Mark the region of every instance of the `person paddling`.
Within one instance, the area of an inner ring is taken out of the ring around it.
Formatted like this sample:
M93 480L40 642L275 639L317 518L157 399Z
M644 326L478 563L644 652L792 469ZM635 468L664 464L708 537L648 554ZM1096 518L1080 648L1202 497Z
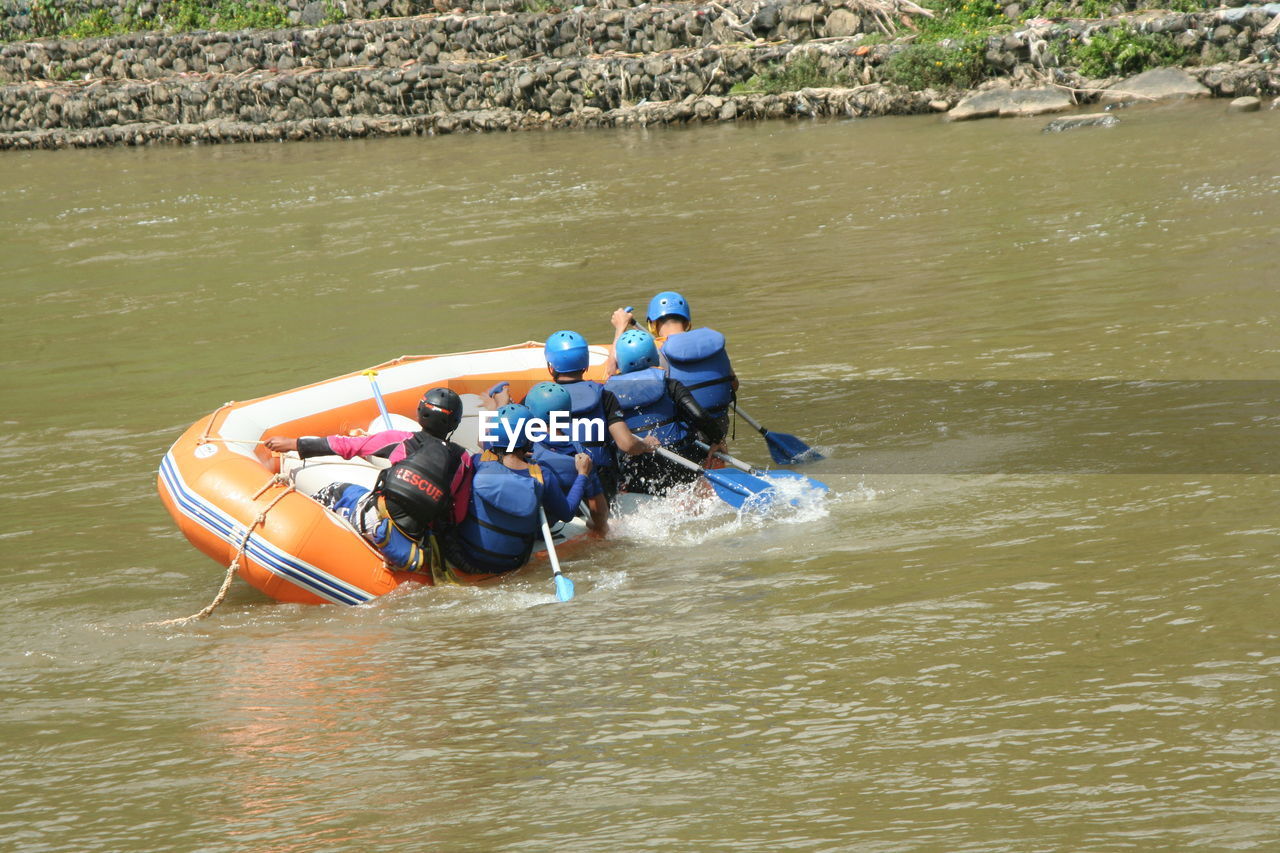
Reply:
M661 443L655 438L638 439L628 428L616 398L598 382L583 379L583 375L590 362L590 353L586 339L576 331L562 330L550 335L544 346L544 356L553 381L569 392L571 402L572 430L576 430L580 440L576 442L547 442L548 448L561 453L572 453L579 449L590 455L608 501L612 501L618 490L618 473L610 445L625 456L636 456L652 452Z
M684 384L659 368L659 357L654 338L648 333L635 328L623 333L614 346L619 373L608 380L604 387L618 399L628 429L634 433L655 437L666 448L686 458L704 465L713 460L712 454L723 449L724 430L720 423L702 408ZM697 481L702 474L656 454L622 460L623 484L628 491L662 495L676 485ZM699 435L711 448L702 452L696 445Z
M349 460L359 455L386 458L392 465L380 473L373 490L352 483L331 483L315 495L314 499L346 520L381 553L389 566L398 570L425 572L440 566L435 533L461 521L466 516L473 466L471 457L464 448L448 439L461 422L463 407L460 397L449 388L432 388L423 395L418 408L419 433L390 429L368 436L287 437L274 435L263 442L270 451L281 452L297 451L302 458L335 454Z
M441 550L449 567L468 580L484 579L518 570L528 562L541 527L538 509L543 507L549 520L568 521L574 517L593 467L587 453L574 457L575 477L567 489L554 472L529 461L532 444L526 427L533 414L524 405L508 404L498 409L496 417L498 440L491 448L476 456L467 515L461 523L440 536Z
M664 291L651 298L646 314L647 327L660 351L660 362L670 376L682 382L706 411L718 420L726 433L728 429L728 411L737 396L738 380L727 353L723 334L707 327L691 329L691 311L685 298L678 292ZM632 312L626 309L616 309L611 318L615 333L614 345L636 323ZM615 370L616 354L609 367Z
M707 413L718 420L727 431L729 406L733 403L738 387L738 380L726 350L724 334L707 327L691 328L691 310L685 298L678 292L666 291L655 295L648 306L647 321L650 333L654 335L670 377L683 383Z
M570 420L572 408L572 398L565 386L552 382L542 382L535 386L526 394L523 403L533 415L548 424L560 423L557 419ZM532 459L544 468L553 470L562 482L572 482L578 445L571 443L566 449L564 444L543 439L533 444ZM583 498L589 514L589 526L596 535L603 536L608 532L609 504L599 477L595 470L588 475Z

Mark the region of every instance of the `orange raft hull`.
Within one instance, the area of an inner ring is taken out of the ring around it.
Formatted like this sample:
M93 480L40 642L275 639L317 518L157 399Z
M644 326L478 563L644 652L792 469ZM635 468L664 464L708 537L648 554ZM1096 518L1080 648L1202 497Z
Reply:
M388 570L380 555L352 528L278 474L281 461L262 446L264 437L343 434L381 424L369 377L361 371L242 403L229 403L192 425L172 446L161 463L157 488L164 504L189 542L225 567L239 555L239 575L253 587L281 602L361 604L386 593L407 581L433 583L431 575ZM540 343L531 342L498 349L437 356L405 356L375 367L378 385L390 413L411 416L426 388L446 386L461 394L465 404L463 423L454 438L465 446L476 449L476 411L481 395L499 380L510 380L512 399L520 399L531 386L549 379ZM593 346L588 378L602 379L606 348Z

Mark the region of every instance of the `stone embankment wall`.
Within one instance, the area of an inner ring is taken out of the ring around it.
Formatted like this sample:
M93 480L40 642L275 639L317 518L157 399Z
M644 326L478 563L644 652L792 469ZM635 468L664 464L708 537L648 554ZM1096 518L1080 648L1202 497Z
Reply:
M751 26L744 25L729 7L674 3L631 10L592 9L552 14L444 15L354 22L315 28L174 34L147 32L100 39L53 39L0 45L0 79L153 79L186 72L241 73L252 70L287 70L310 68L392 67L411 62L514 60L535 57L566 58L611 53L650 54L681 48L716 46L755 40L804 42L813 38L847 36L862 31L862 19L846 10L818 4L795 4L749 16Z
M622 9L647 5L649 0L466 0L255 0L260 3L278 7L290 23L313 27L340 19L357 20L415 16L456 11L471 14L515 13L536 11L554 12L585 8ZM156 21L165 0L58 0L43 6L59 6L62 14L60 19L70 22L79 15L102 9L120 25L135 20ZM57 35L49 30L54 18L46 13L42 17L39 0L0 0L0 40L18 40ZM1117 15L1152 7L1150 0L1113 0L1105 6L1108 14ZM1055 14L1083 17L1086 0L1061 0L1054 5ZM1034 0L1011 0L1003 5L1012 18L1036 5ZM785 4L779 0L756 0L748 10L748 16L758 8L779 7ZM1240 6L1249 4L1250 0L1227 0L1222 4L1205 1L1207 6ZM1090 9L1097 10L1097 3L1087 3Z
M409 19L351 22L327 27L177 35L154 33L82 41L54 40L9 44L0 49L0 73L13 81L0 87L0 149L178 141L240 141L575 126L597 126L828 115L864 116L949 109L958 93L903 90L881 81L884 64L902 45L861 43L862 18L835 3L779 5L767 16L760 4L652 5L627 9L590 8L554 14L435 15ZM1130 25L1174 35L1191 50L1238 56L1240 62L1190 69L1216 96L1257 95L1280 92L1280 38L1271 25L1280 8L1274 4L1191 14L1151 13L1125 19ZM1044 83L1047 78L1083 91L1095 82L1031 61L1032 47L1048 39L1081 37L1120 20L1046 23L988 39L986 61L1013 81ZM773 95L731 93L733 86L803 55L812 58L824 73L847 81L846 86Z
M576 0L554 3L543 0L251 0L262 5L279 7L288 23L313 26L345 20L359 20L414 16L457 11L472 14L512 13L534 11L560 11L577 7L619 9L642 5L650 0ZM56 36L60 28L82 16L101 10L122 26L143 20L151 30L163 26L165 0L60 0L41 4L39 0L0 0L0 42ZM56 5L57 14L50 14Z

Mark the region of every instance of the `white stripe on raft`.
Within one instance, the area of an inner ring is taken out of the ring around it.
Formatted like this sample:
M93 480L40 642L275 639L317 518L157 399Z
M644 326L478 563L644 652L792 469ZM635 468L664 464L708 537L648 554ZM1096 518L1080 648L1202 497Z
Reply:
M246 555L275 575L331 602L355 605L364 603L372 599L373 595L314 566L299 560L262 539L251 535L246 548ZM163 460L160 470L161 479L181 513L231 545L238 547L244 535L244 526L190 489L182 479L171 452Z

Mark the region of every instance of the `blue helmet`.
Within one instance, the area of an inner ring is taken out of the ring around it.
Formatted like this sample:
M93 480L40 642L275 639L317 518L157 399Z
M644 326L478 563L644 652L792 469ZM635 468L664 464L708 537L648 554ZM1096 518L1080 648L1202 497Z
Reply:
M521 449L531 445L525 427L532 414L529 409L522 405L516 404L509 404L497 409L497 430L498 440L495 446L505 450L510 443L512 436L516 437L515 449Z
M650 302L647 314L647 321L654 324L663 317L670 316L677 316L682 318L687 322L691 322L691 313L685 298L679 293L672 291L657 293Z
M621 336L615 345L615 357L620 373L624 374L659 365L658 351L653 336L646 332L638 329L630 329Z
M561 385L553 382L542 382L532 388L525 397L524 404L534 416L548 422L552 413L558 411L567 413L572 411L572 399L569 391Z
M545 361L558 373L572 373L584 370L589 366L590 355L586 339L578 333L570 330L562 330L553 334L547 339L544 349Z

